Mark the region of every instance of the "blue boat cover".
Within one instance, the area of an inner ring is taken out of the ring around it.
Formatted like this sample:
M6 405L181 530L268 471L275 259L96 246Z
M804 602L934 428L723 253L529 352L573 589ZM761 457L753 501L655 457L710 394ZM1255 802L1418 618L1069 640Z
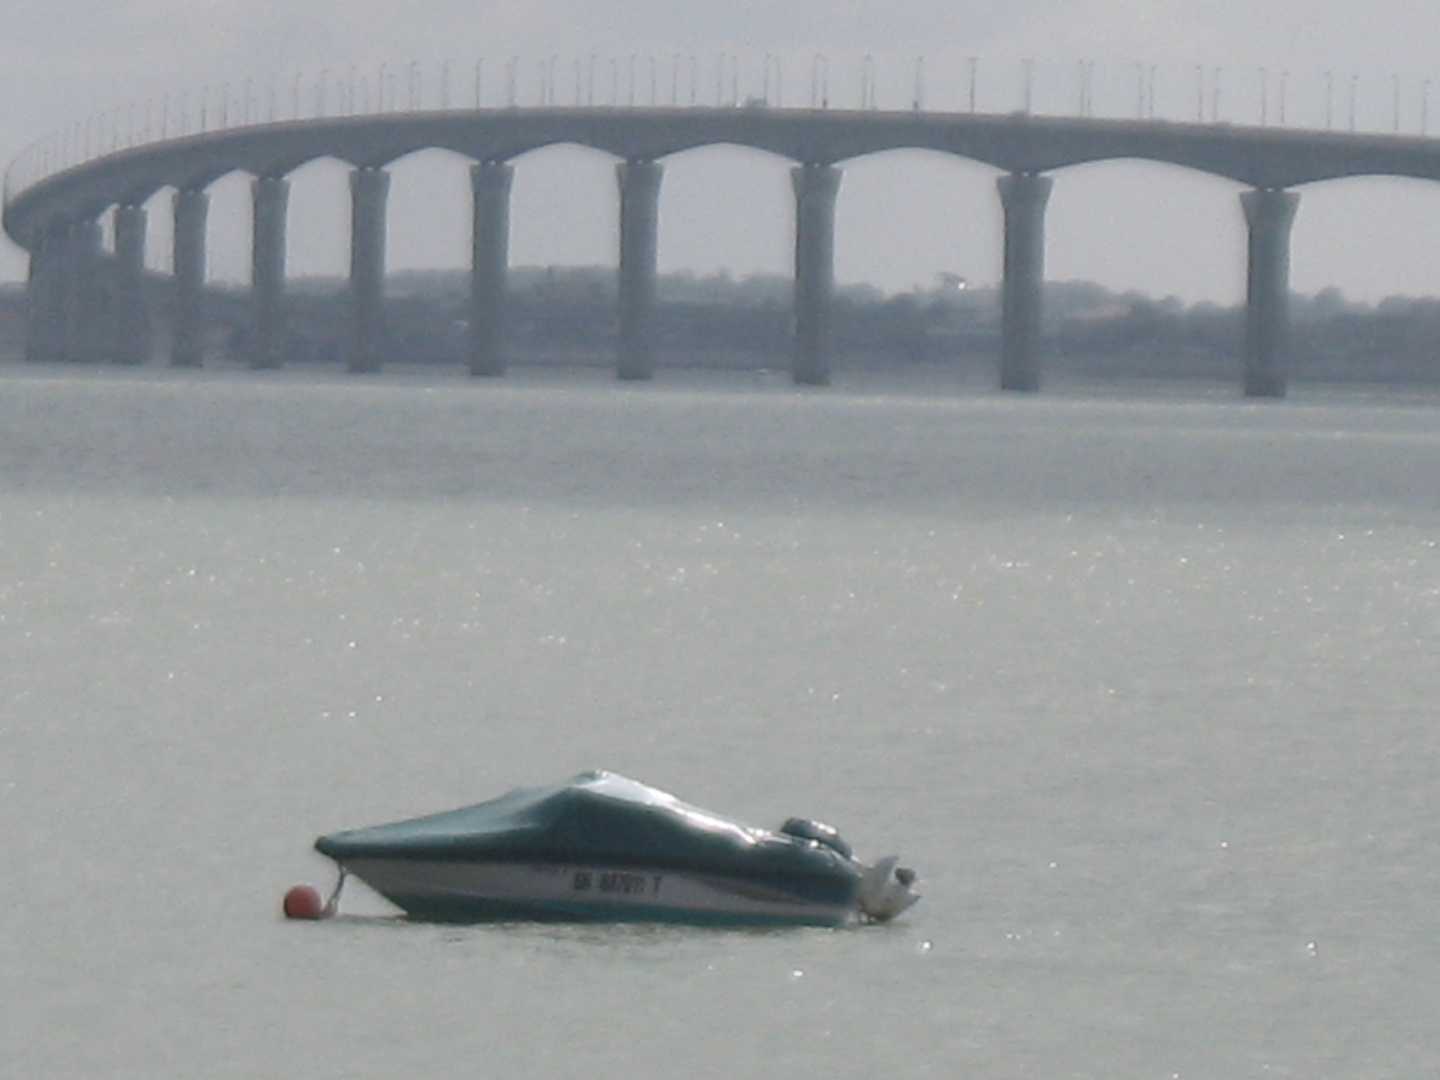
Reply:
M473 806L395 823L332 834L316 840L316 850L340 863L361 859L415 859L476 862L559 862L724 874L751 879L779 879L807 885L807 891L843 900L853 895L861 876L860 866L830 845L808 837L755 828L690 805L665 792L613 773L600 771L581 774L558 785L521 789Z

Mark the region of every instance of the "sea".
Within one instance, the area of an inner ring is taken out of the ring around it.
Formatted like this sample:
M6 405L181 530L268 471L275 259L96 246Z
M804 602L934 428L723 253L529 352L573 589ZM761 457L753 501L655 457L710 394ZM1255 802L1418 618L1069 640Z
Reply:
M601 370L518 369L500 380L398 365L373 378L323 371L121 369L6 364L0 376L0 1077L666 1080L673 1078L1220 1080L1423 1077L1440 1053L1440 391L1300 385L1284 400L1246 401L1234 384L1055 381L1038 394L1006 394L946 370L838 373L829 389L794 387L782 372L671 372L628 384ZM895 852L918 872L922 901L891 925L789 930L411 923L352 879L332 921L286 922L280 899L298 881L329 891L335 870L311 848L316 835L459 806L603 767L758 825L806 816L834 824L866 859Z

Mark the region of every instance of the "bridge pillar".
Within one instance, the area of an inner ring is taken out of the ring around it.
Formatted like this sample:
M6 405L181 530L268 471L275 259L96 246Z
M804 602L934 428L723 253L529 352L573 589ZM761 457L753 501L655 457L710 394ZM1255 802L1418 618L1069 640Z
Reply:
M1299 199L1298 194L1278 188L1260 188L1240 194L1249 234L1245 347L1244 393L1251 397L1283 397L1286 392L1286 368L1289 313L1289 242L1291 228Z
M143 364L151 357L151 324L144 286L144 264L148 215L143 206L128 204L116 207L114 218L115 236L114 338L113 353L116 362L124 364Z
M503 161L484 161L471 167L473 205L471 298L469 328L470 373L475 376L499 376L504 374L507 365L505 333L509 250L509 201L514 168Z
M1042 322L1044 279L1044 214L1053 183L1051 178L1032 172L1018 172L999 178L998 187L1004 213L1004 241L1001 332L1001 388L1007 390L1034 391L1039 389L1042 342Z
M63 358L66 338L66 290L68 278L69 234L67 221L60 219L51 222L39 233L32 248L27 289L27 318L26 359L33 361L55 361Z
M76 316L78 272L76 268L78 246L72 222L68 218L56 220L52 225L48 246L49 279L48 300L51 333L46 360L67 361L74 359L72 348L76 335L73 328Z
M93 219L86 219L72 224L71 259L69 266L73 276L68 292L70 304L67 353L70 360L87 363L97 363L106 360L109 348L110 306L102 259L102 231L99 222Z
M84 222L68 220L57 226L56 250L57 256L54 307L56 316L55 359L74 363L81 359L84 333L82 308L86 262Z
M832 165L807 163L792 169L792 180L796 203L794 303L794 346L792 378L796 384L827 385L830 381L830 324L834 282L834 211L842 171Z
M617 374L620 379L648 379L653 377L655 366L654 329L657 300L658 204L663 165L650 160L631 160L617 166L620 198L619 315Z
M283 177L258 177L252 184L252 265L251 288L252 318L249 365L254 369L278 368L283 364L286 339L285 302L288 183Z
M45 346L44 341L46 329L44 318L46 312L47 258L45 233L42 231L33 237L27 246L29 251L25 299L25 328L24 359L29 362L37 362L44 359Z
M209 197L203 190L180 189L174 195L173 270L174 275L171 356L171 366L199 366L203 363L204 295L206 252L206 233Z
M390 176L382 167L360 167L351 172L352 216L350 287L352 341L347 370L353 373L374 373L380 371L386 348L386 322L384 310L386 238L386 213Z

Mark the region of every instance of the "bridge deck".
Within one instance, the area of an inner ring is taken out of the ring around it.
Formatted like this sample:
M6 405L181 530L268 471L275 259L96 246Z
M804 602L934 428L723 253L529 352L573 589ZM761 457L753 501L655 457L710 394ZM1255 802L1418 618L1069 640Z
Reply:
M166 186L195 191L236 170L258 177L282 177L315 158L329 157L360 167L380 167L419 150L443 148L479 161L505 161L541 147L565 143L588 146L625 160L657 160L698 147L728 143L769 152L798 163L832 164L888 150L925 149L967 158L1013 173L1044 172L1101 160L1138 159L1175 164L1261 188L1283 188L1334 178L1376 174L1440 180L1440 139L1224 124L904 111L781 109L761 107L603 108L550 107L421 112L263 123L150 143L101 156L8 192L3 222L9 235L27 249L48 220L93 218L112 205L137 205Z

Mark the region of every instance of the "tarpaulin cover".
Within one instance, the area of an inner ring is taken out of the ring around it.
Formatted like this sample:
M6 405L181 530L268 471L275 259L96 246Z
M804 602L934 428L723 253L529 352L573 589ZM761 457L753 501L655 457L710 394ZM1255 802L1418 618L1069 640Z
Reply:
M779 832L755 828L690 805L665 792L613 773L599 771L582 774L557 785L521 789L476 805L396 823L331 834L316 841L316 849L340 863L355 859L409 859L597 864L717 873L760 879L769 877L810 879L812 887L828 879L838 894L853 890L860 877L860 867L825 844Z

